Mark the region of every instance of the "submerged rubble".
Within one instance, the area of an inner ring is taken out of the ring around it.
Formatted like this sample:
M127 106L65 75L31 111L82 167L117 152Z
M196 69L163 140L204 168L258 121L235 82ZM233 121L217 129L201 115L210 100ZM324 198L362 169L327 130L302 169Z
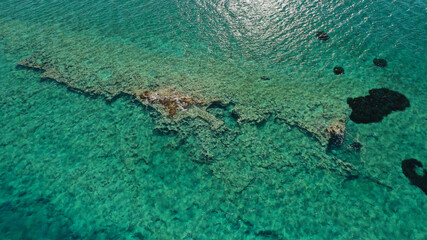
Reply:
M331 124L326 130L326 134L329 140L329 145L340 146L344 143L345 137L346 122L345 119L342 119L342 120L331 123Z
M181 92L176 90L170 89L162 89L158 90L150 91L149 90L142 92L138 97L149 102L150 103L154 103L162 105L167 112L170 117L174 117L177 111L183 111L188 109L194 105L203 105L203 102L188 96Z

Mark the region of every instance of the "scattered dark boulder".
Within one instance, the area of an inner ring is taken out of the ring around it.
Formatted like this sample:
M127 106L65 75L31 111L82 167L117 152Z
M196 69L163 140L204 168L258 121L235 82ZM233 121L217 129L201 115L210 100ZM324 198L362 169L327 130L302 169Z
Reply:
M279 239L280 236L279 235L277 232L270 230L262 230L255 233L256 236L269 237L277 239Z
M321 40L323 41L327 41L329 38L328 34L326 32L320 31L316 33L316 37Z
M41 197L37 199L36 202L39 203L43 204L47 204L51 201L50 200L46 198Z
M335 68L334 66L333 72L337 75L345 74L344 73L344 68L337 66Z
M358 175L350 174L352 175L348 175L345 180L346 181L350 181L359 179L360 176Z
M351 120L357 123L365 123L380 122L382 119L393 111L402 111L406 108L410 106L410 102L403 94L384 88L378 89L373 89L369 91L369 95L364 97L350 98L346 99L348 104L352 110L350 117Z
M270 80L270 77L266 76L261 76L261 80Z
M379 59L375 58L373 61L374 65L380 67L386 67L387 65L387 61L384 59Z
M357 151L360 151L363 146L361 143L357 142L352 142L354 143L350 144L351 148Z
M418 168L422 168L423 166L421 162L415 159L409 159L402 161L402 170L404 175L410 180L411 184L416 186L419 187L427 196L427 171L426 169L422 169L423 173L423 175L419 175L416 171L415 169Z

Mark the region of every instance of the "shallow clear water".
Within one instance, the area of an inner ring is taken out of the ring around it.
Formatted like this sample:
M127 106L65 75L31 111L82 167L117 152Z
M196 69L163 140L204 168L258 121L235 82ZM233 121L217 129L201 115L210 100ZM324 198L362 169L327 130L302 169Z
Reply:
M401 161L410 158L419 159L427 169L427 123L427 60L427 4L422 1L245 1L241 0L213 1L136 0L128 1L16 1L2 0L0 4L0 127L0 234L2 239L425 239L427 215L426 195L402 174ZM367 95L369 89L382 87L397 91L409 98L411 106L405 110L394 112L377 123L357 124L347 119L351 110L346 103L347 98ZM161 106L141 101L138 95L142 90L177 89L208 104L178 111L176 119L165 115ZM325 129L337 120L346 122L346 139L342 147L327 149ZM22 59L32 59L47 72L17 66ZM385 58L389 64L384 68L375 67L373 58ZM331 38L321 42L314 34L324 30ZM346 74L337 76L331 71L336 65L344 67ZM364 145L360 151L353 150L350 144L357 141Z

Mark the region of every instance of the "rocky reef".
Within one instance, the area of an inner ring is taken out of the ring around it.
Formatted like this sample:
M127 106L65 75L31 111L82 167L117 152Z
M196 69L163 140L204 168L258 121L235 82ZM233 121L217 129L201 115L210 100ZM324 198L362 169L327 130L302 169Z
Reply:
M195 57L155 54L130 42L123 42L107 38L94 42L90 32L59 31L54 25L39 29L44 34L33 34L30 26L17 21L1 22L0 34L10 52L19 52L19 65L25 67L43 71L41 78L48 79L64 84L69 88L93 96L101 96L110 101L124 95L130 96L145 105L150 106L161 113L171 124L186 118L200 118L208 122L212 129L216 129L224 122L208 112L206 108L214 101L228 102L233 104L232 114L239 125L265 122L270 117L286 124L298 127L319 141L323 147L328 145L330 135L326 129L335 122L348 116L348 107L343 100L345 97L346 81L326 87L321 81L314 81L312 74L297 79L293 79L284 74L278 75L271 74L267 69L258 69L251 65L244 71L235 63L216 59L206 55ZM22 35L28 35L28 38L22 39ZM42 36L56 36L51 38L46 38Z
M150 91L148 90L141 93L138 97L151 103L158 104L162 105L167 112L170 117L174 117L177 111L181 111L186 110L194 105L202 105L203 102L190 97L179 91L171 89L157 89L159 90Z

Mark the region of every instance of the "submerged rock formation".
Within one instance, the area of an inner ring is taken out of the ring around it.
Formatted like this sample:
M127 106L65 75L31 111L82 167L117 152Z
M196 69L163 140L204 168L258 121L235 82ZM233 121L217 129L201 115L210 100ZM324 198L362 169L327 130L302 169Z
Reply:
M157 89L159 90L149 91L150 90L145 91L138 96L141 99L146 100L150 103L154 103L162 105L165 110L170 117L174 117L177 112L188 109L194 105L200 105L205 104L201 101L193 98L186 95L182 92L172 89Z
M333 68L333 70L336 75L339 75L344 74L344 68L337 66Z
M37 54L29 58L20 60L18 66L44 71L41 76L42 79L49 79L65 85L69 88L93 96L102 96L110 100L122 95L134 96L138 100L145 105L149 105L165 116L169 116L172 121L178 121L186 117L194 118L199 117L209 123L212 129L218 129L224 122L216 118L211 114L206 111L207 104L215 100L199 100L182 91L175 88L166 86L153 90L134 90L123 87L118 88L114 86L111 88L107 87L100 87L97 83L103 81L89 72L78 72L78 77L82 79L93 78L95 83L89 84L86 82L82 83L77 79L70 75L68 71L75 73L73 66L69 66L64 70L56 65L51 59L41 54Z
M427 196L427 171L426 169L422 169L423 173L423 175L419 175L416 170L416 168L422 168L423 166L421 162L415 159L408 159L403 161L402 162L402 171L405 176L410 180L411 184L416 186L420 188Z
M185 118L200 118L208 122L212 129L217 129L223 121L206 111L211 101L231 102L235 107L231 112L238 125L242 125L254 123L261 124L271 116L280 122L295 126L307 132L324 146L328 145L330 134L325 130L334 122L348 116L348 107L342 100L345 96L345 90L349 86L344 82L325 87L322 81L315 81L315 77L306 70L299 75L278 74L273 77L278 81L270 81L266 85L267 78L274 79L266 74L269 70L253 64L243 67L232 61L221 61L208 55L182 56L155 53L134 43L107 38L99 38L97 34L91 32L63 31L51 25L29 27L19 21L12 20L0 23L0 36L7 45L8 51L16 53L21 60L17 65L42 70L42 78L62 83L71 89L93 96L101 96L111 101L121 96L130 96L145 105L152 107L163 115L167 121L174 124ZM153 99L152 93L162 94L167 92L190 98L166 99ZM318 35L322 39L329 38L326 33ZM44 38L53 34L56 38ZM144 91L151 91L148 95L143 95ZM191 102L191 98L203 104ZM261 75L265 81L260 80ZM37 34L32 30L37 29Z
M352 110L350 117L351 120L357 123L365 123L380 122L382 119L393 111L402 111L406 108L410 106L409 100L402 94L385 88L379 89L373 89L369 91L369 95L364 97L350 98L346 99L348 104Z
M345 137L345 127L346 123L344 119L341 119L343 120L333 122L326 130L328 136L329 134L329 140L328 147L330 148L333 146L340 146L344 143Z
M380 67L386 67L387 65L387 61L384 59L379 59L375 58L373 61L374 65Z

